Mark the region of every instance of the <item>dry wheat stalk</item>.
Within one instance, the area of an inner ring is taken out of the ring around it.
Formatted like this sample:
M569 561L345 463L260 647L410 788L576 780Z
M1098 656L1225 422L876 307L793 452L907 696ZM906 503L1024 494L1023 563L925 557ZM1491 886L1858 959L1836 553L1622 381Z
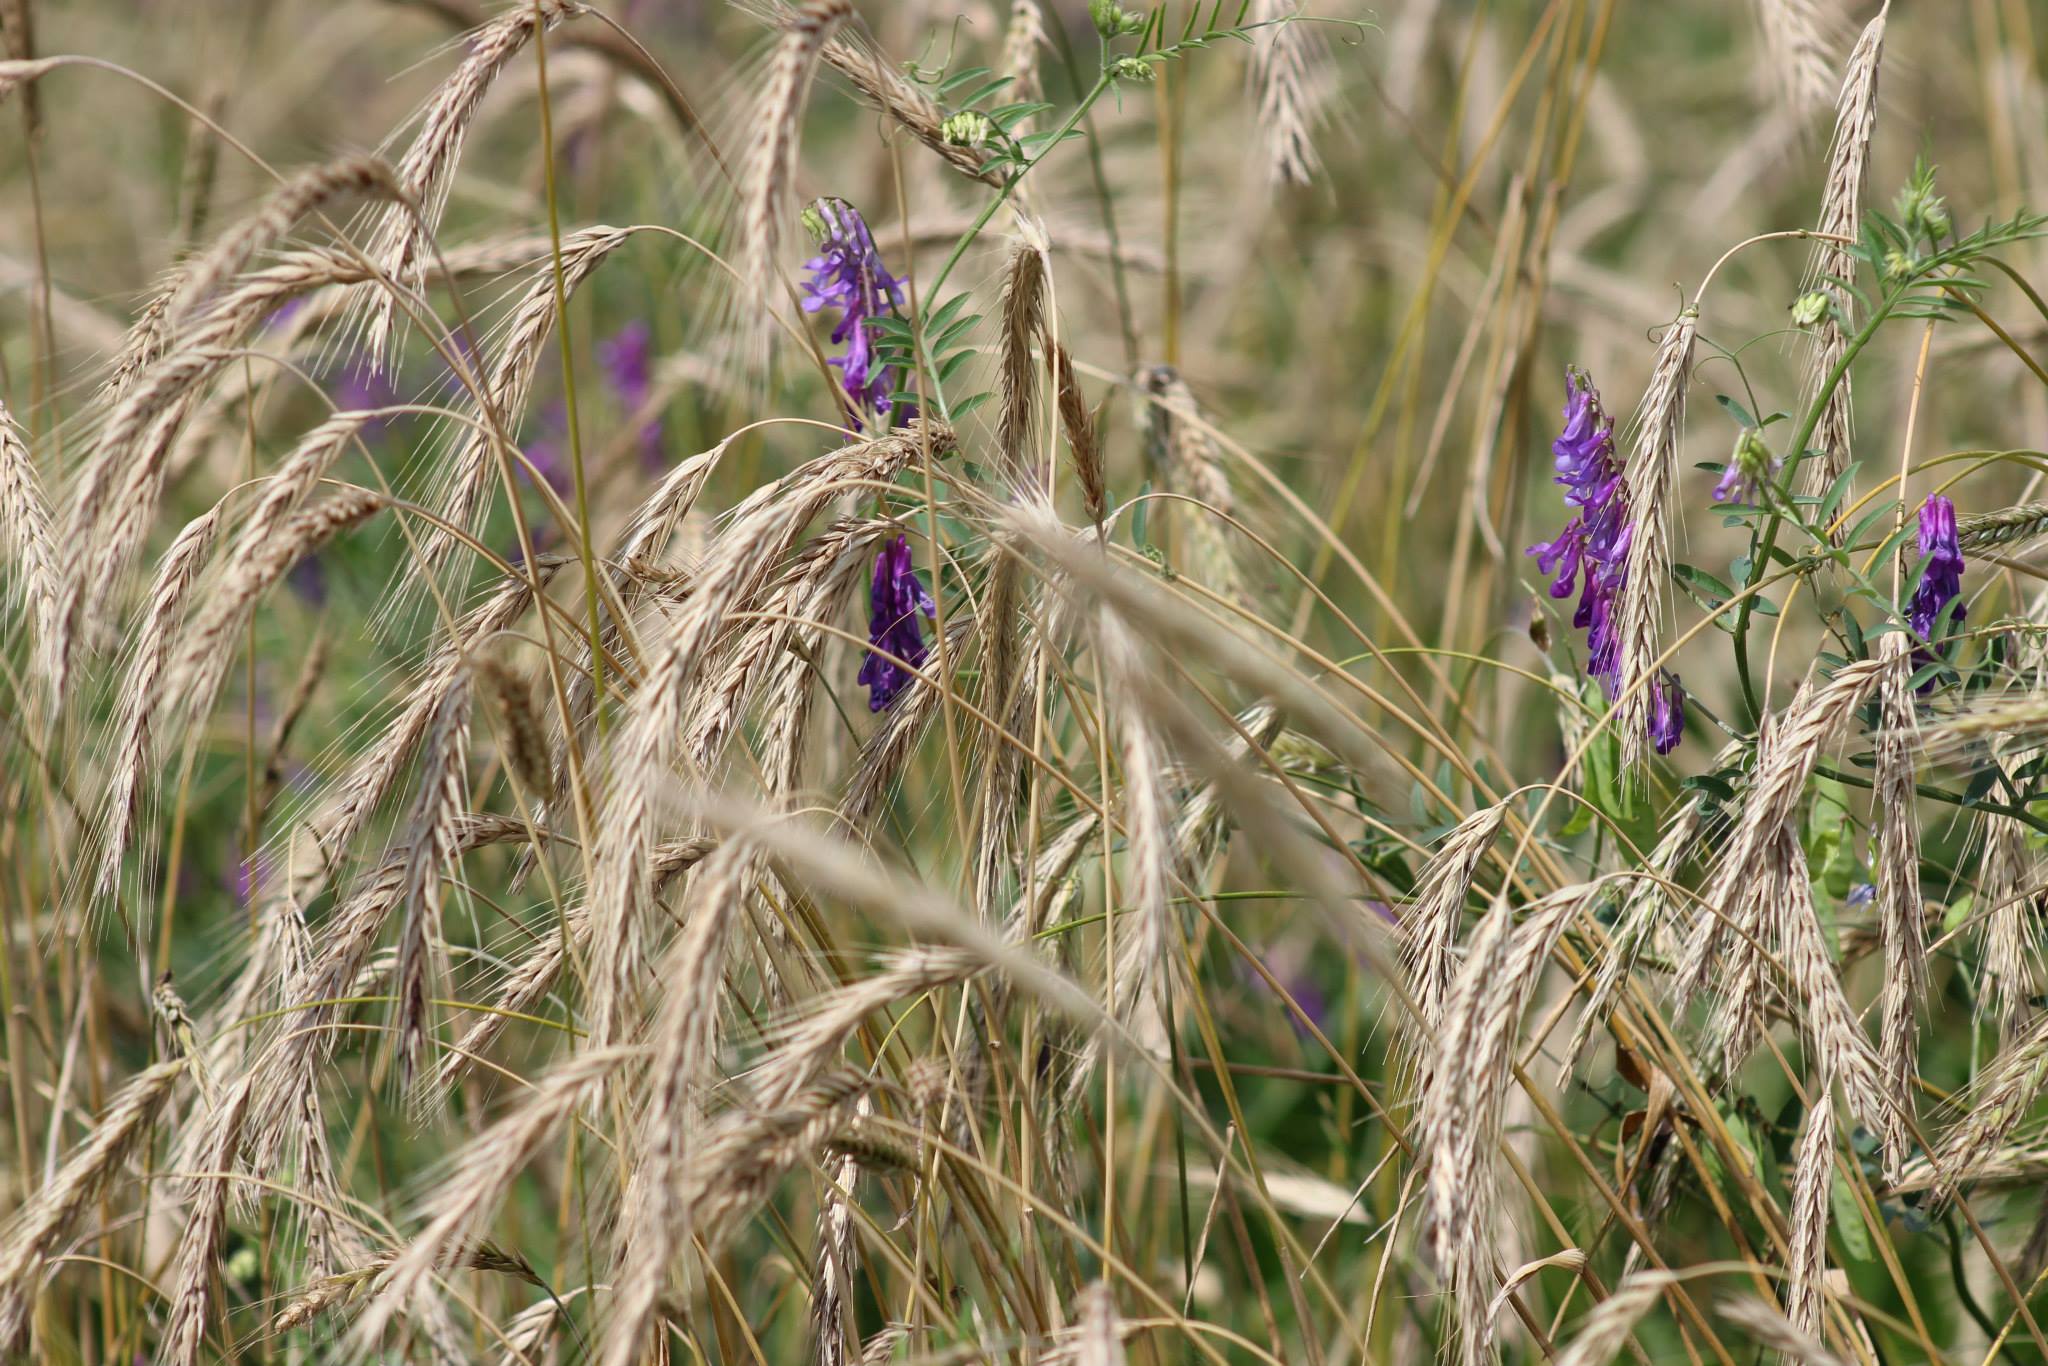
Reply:
M1884 667L1879 661L1860 661L1841 668L1831 680L1806 680L1781 716L1772 718L1759 745L1759 755L1744 807L1703 894L1704 908L1694 917L1674 985L1680 1003L1692 999L1706 983L1725 931L1722 917L1712 913L1716 907L1738 924L1746 924L1740 913L1756 884L1753 875L1794 820L1813 767L1881 676Z
M445 1091L500 1037L516 1017L532 1014L552 990L571 952L580 953L588 940L592 918L588 904L579 903L567 913L568 947L560 934L547 935L535 944L533 952L513 968L499 987L492 1010L478 1014L444 1060L435 1083ZM679 876L703 861L717 846L713 839L700 838L659 845L653 859L656 894ZM507 838L525 839L525 823Z
M1904 1116L1910 1113L1910 1094L1895 1090L1846 997L1812 899L1811 883L1795 836L1782 836L1774 861L1787 868L1777 894L1777 945L1788 980L1787 995L1804 1025L1824 1081L1839 1082L1852 1114L1880 1138L1886 1174L1894 1177L1904 1163L1910 1138Z
M1045 17L1039 0L1013 0L1005 33L1001 71L1012 80L1005 94L1008 101L1024 103L1041 101L1043 93L1040 71L1041 52L1046 42ZM1027 117L1013 126L1013 134L1021 136L1030 132L1031 120Z
M1475 1366L1491 1358L1496 1188L1494 1159L1500 1143L1503 1108L1515 1063L1522 1015L1557 943L1576 914L1600 893L1598 883L1565 887L1534 903L1518 926L1510 902L1498 898L1474 934L1465 961L1451 985L1429 1059L1417 1120L1420 1153L1427 1169L1433 1260L1450 1293L1461 1362Z
M1703 795L1681 803L1648 858L1641 877L1632 880L1621 912L1609 934L1610 944L1559 1068L1560 1085L1581 1056L1595 1026L1604 1019L1623 982L1632 978L1644 947L1668 937L1673 903L1672 888L1684 864L1692 858L1706 836L1710 804ZM1717 756L1711 768L1717 771L1732 767L1742 751L1739 743L1730 743Z
M436 524L425 532L413 567L420 578L439 570L460 544L456 531L478 531L493 490L499 488L497 458L505 440L515 435L549 338L559 324L557 300L565 304L610 254L633 235L634 229L595 225L566 234L561 243L559 293L553 258L538 265L504 324L495 359L484 382L487 401L477 396L478 422L455 428L454 450L438 461L443 487L438 508L447 526Z
M2042 956L2032 928L2036 919L2035 868L2024 842L2025 829L2018 821L1995 812L1983 812L1978 819L1982 850L1978 873L1978 896L1986 913L1981 932L1983 981L1976 996L1977 1019L1991 1018L2001 1038L2008 1039L2039 989Z
M732 522L708 555L698 591L690 598L648 669L614 738L612 772L597 841L594 901L605 913L593 942L593 1031L601 1043L620 1039L629 1023L636 990L632 977L648 912L647 864L653 796L664 783L696 685L712 661L712 646L727 626L727 614L749 604L805 525L849 484L888 480L928 448L937 454L951 448L951 431L935 424L919 426L847 446L806 464L781 481L757 491L734 510Z
M1884 669L1879 685L1881 728L1875 739L1874 806L1878 814L1877 910L1884 949L1885 976L1882 999L1881 1047L1890 1093L1902 1103L1910 1103L1917 1060L1917 1009L1925 990L1926 952L1924 915L1919 883L1920 835L1916 814L1917 717L1911 682L1914 666L1909 640L1902 631L1880 636L1878 653Z
M1095 412L1090 409L1079 386L1070 357L1064 345L1054 341L1048 349L1047 364L1053 375L1059 416L1087 513L1092 524L1100 528L1107 514L1107 487Z
M1033 346L1045 334L1045 298L1048 265L1043 237L1025 223L1026 231L1011 248L1006 265L1001 298L1002 322L1000 369L1000 409L997 443L1002 478L1012 489L1041 488L1044 482L1032 444L1039 398L1036 382Z
M761 863L761 849L746 840L732 840L719 849L692 880L692 913L661 969L669 992L654 1031L657 1038L628 1190L627 1211L619 1234L613 1315L602 1359L611 1366L627 1366L639 1353L673 1264L698 1229L686 1190L690 1170L717 1127L703 1121L704 1094L712 1080L729 927L738 917ZM754 1154L731 1153L728 1161L756 1163ZM707 1241L719 1230L704 1228Z
M461 1264L476 1250L473 1242L520 1173L608 1077L641 1056L638 1049L580 1051L553 1067L511 1111L471 1142L451 1166L451 1174L426 1206L424 1228L377 1276L374 1295L356 1324L355 1338L365 1352L373 1350L387 1325L413 1300L432 1289L436 1271Z
M337 536L389 505L386 494L357 486L345 486L324 500L268 527L252 526L230 552L212 592L197 614L166 672L162 693L156 703L163 715L182 717L188 725L209 713L235 653L231 643L244 631L259 598L301 560L321 549Z
M441 896L444 871L453 865L458 853L457 820L466 807L465 766L471 718L471 693L465 681L459 681L442 696L428 733L415 805L407 824L404 905L395 971L397 1049L403 1078L415 1075L431 1029L430 1002L446 975L446 947L441 935Z
M1129 933L1121 937L1111 973L1116 1015L1134 1028L1146 1046L1164 1048L1168 1002L1181 960L1177 929L1171 914L1170 889L1177 876L1169 811L1174 801L1165 786L1167 760L1141 699L1151 684L1130 627L1107 609L1098 616L1096 636L1106 684L1125 700L1113 715L1122 771L1121 814L1127 837L1127 876L1120 893L1131 910Z
M1878 79L1889 6L1889 0L1863 30L1846 63L1837 103L1837 116L1817 232L1856 241L1861 238L1861 203L1866 180L1868 156L1876 119ZM1847 244L1828 241L1816 247L1804 288L1825 290L1834 305L1818 327L1810 355L1800 406L1808 409L1819 396L1821 387L1846 354L1851 298L1841 286L1832 282L1853 280L1858 265ZM1814 433L1814 447L1822 457L1803 466L1802 493L1823 496L1848 466L1852 431L1852 397L1849 377L1845 373L1829 395Z
M110 1102L87 1138L50 1181L46 1182L5 1226L0 1242L0 1347L16 1344L25 1330L47 1260L62 1247L113 1182L121 1167L139 1151L189 1060L181 1056L157 1064L136 1075Z
M1219 447L1210 434L1191 390L1172 367L1154 366L1141 373L1141 386L1151 400L1146 409L1148 454L1164 486L1192 503L1171 503L1161 512L1183 537L1181 569L1235 603L1250 603L1233 547L1232 533L1220 519L1235 515L1235 502Z
M575 0L531 0L509 7L470 37L466 58L425 104L416 135L394 172L402 198L373 214L367 235L366 253L383 277L405 291L419 288L432 252L432 239L444 213L465 140L486 94L507 65L533 37L538 21L551 27L583 11ZM399 297L388 288L373 285L366 300L365 348L373 362L389 368L394 358Z
M1677 1278L1668 1271L1646 1270L1633 1273L1606 1298L1593 1307L1580 1322L1578 1334L1556 1360L1556 1366L1605 1366L1617 1358L1637 1322L1655 1306Z
M1293 0L1255 0L1250 16L1253 24L1266 26L1253 38L1251 75L1268 177L1277 183L1305 186L1312 183L1320 163L1312 141L1312 44L1304 25L1291 21L1297 7Z
M1035 648L1027 650L1028 616L1023 603L1025 568L1018 545L996 534L989 550L990 567L978 613L977 632L983 642L982 675L978 703L983 714L996 719L1006 735L987 727L977 735L980 800L974 833L975 905L985 916L992 914L1009 870L1023 756L1009 738L1024 735L1037 704L1036 685L1042 658ZM1030 676L1019 674L1028 663Z
M36 472L34 456L24 433L4 404L0 406L0 537L18 572L18 591L34 620L33 666L39 682L54 705L62 699L67 651L61 607L62 580L51 532L50 516Z
M743 288L764 300L772 298L783 228L795 170L803 114L819 53L833 33L852 16L850 0L807 0L779 16L780 34L760 101L751 122L755 148L741 187L741 243L736 255Z
M726 1111L709 1122L687 1154L677 1153L674 1168L650 1157L636 1166L627 1195L611 1316L598 1357L603 1366L633 1366L646 1346L675 1256L697 1238L713 1250L739 1230L741 1213L765 1195L782 1174L848 1125L847 1110L875 1084L859 1074L841 1073L817 1083L789 1105L764 1112Z
M1075 1313L1076 1324L1071 1359L1075 1366L1123 1366L1127 1359L1114 1295L1107 1281L1096 1281L1085 1287L1078 1298Z
M187 524L163 556L146 600L141 629L126 676L127 685L118 708L120 722L112 785L106 813L96 894L103 897L111 891L131 834L143 772L153 757L154 720L161 682L185 614L185 599L209 555L224 504L219 504Z
M239 1158L251 1089L257 1078L246 1074L206 1120L203 1139L196 1145L198 1173L185 1183L188 1212L178 1249L169 1315L156 1358L158 1366L197 1366L202 1348L211 1292L224 1240L231 1171Z
M1699 319L1697 309L1689 309L1664 333L1645 394L1631 422L1634 438L1624 475L1631 530L1622 587L1615 608L1620 657L1614 720L1624 772L1639 775L1645 758L1654 670L1658 658L1668 590L1670 520L1683 432L1687 389Z
M853 1277L858 1265L858 1247L851 1208L859 1175L859 1162L848 1154L826 1173L826 1188L818 1214L811 1317L816 1366L846 1366L858 1359L860 1344L853 1313L858 1291ZM864 1096L859 1105L871 1105Z
M195 310L202 310L225 282L241 273L255 254L281 238L301 218L333 200L348 195L365 195L397 200L401 193L391 169L378 157L352 155L297 173L272 193L258 211L226 233L181 269L165 313L172 326ZM397 203L393 210L404 212L404 204Z
M1980 1071L1967 1096L1958 1100L1961 1119L1943 1135L1931 1156L1936 1204L1946 1199L1954 1185L1968 1180L1997 1153L2031 1109L2048 1083L2048 1015L2040 1015Z
M1827 106L1834 87L1834 54L1831 33L1837 19L1826 0L1754 0L1765 51L1765 63L1771 87L1790 113L1802 121Z
M318 861L308 870L293 869L289 893L302 902L310 899L326 881L338 852L350 849L379 806L389 797L428 730L448 690L456 685L464 661L484 642L506 630L530 608L535 582L544 589L567 559L543 555L532 565L533 579L520 575L506 577L480 604L465 615L422 666L413 689L377 742L359 757L317 810L302 823L294 841L314 851Z
M46 57L33 59L11 59L0 62L0 101L4 101L11 96L16 89L30 85L48 72L64 64L63 58Z
M995 188L1003 183L1000 173L983 169L984 153L948 140L943 131L943 111L929 94L860 42L842 35L833 37L822 46L824 60L848 80L866 102L891 118L963 175Z
M1739 1327L1764 1348L1778 1352L1782 1361L1798 1363L1802 1366L1841 1366L1840 1360L1820 1343L1814 1333L1801 1331L1785 1316L1765 1301L1754 1296L1745 1296L1719 1305L1717 1311L1721 1317Z
M1786 1295L1791 1322L1803 1333L1817 1333L1822 1316L1835 1128L1826 1070L1822 1068L1795 1153L1788 1221L1790 1228L1788 1263L1790 1281Z
M550 780L550 764L546 732L535 705L535 680L519 673L501 659L487 655L472 660L472 673L494 721L505 767L524 796L546 793Z
M1418 1010L1417 1046L1426 1048L1429 1034L1438 1025L1457 967L1453 947L1476 872L1502 827L1506 813L1505 803L1486 807L1463 819L1446 837L1419 876L1413 900L1401 920L1401 959L1409 990Z

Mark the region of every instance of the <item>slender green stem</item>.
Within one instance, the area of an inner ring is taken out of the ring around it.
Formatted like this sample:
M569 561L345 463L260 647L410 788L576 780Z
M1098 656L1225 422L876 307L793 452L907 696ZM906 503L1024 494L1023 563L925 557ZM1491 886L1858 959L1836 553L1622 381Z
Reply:
M1846 375L1851 364L1887 318L1900 295L1895 293L1884 301L1860 331L1850 341L1839 361L1825 378L1790 445L1784 469L1760 548L1752 551L1742 590L1755 589L1774 551L1777 535L1790 499L1792 483L1827 402ZM1755 600L1754 594L1744 597L1738 610L1734 639L1738 674L1745 702L1752 716L1762 716L1762 708L1753 683L1748 651L1748 633Z
M576 393L574 357L562 254L562 240L546 50L546 23L540 0L534 0L535 28L534 40L541 125L541 149L549 222L557 339L562 363L565 412L570 444L577 525L576 532L584 576L588 611L587 630L593 680L593 698L599 736L605 733L607 721L600 601Z

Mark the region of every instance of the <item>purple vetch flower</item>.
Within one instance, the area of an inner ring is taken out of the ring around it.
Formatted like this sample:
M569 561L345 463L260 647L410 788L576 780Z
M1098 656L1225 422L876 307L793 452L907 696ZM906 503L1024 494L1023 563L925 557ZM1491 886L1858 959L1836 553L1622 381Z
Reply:
M608 384L629 416L638 413L649 401L652 391L652 332L645 321L635 320L597 346L597 357ZM662 422L657 416L645 424L636 432L643 468L656 471L665 463Z
M1760 432L1753 427L1745 427L1711 496L1718 502L1754 503L1758 492L1776 474L1777 462Z
M1667 754L1677 747L1683 737L1685 694L1676 676L1667 671L1661 671L1651 682L1651 706L1648 727L1653 746L1659 755Z
M1528 547L1545 575L1557 575L1549 591L1554 598L1568 598L1578 586L1581 597L1572 622L1588 632L1588 674L1601 680L1610 700L1615 696L1620 673L1619 640L1612 617L1624 580L1631 533L1622 468L1614 453L1613 420L1604 413L1598 392L1585 374L1568 369L1564 430L1553 444L1556 483L1567 487L1564 500L1578 511L1555 539Z
M896 660L921 668L928 653L919 616L936 617L936 604L912 568L912 553L906 538L900 535L878 552L873 572L869 634L870 644L896 658L868 652L858 676L858 683L868 688L870 712L882 712L915 677Z
M1846 899L1846 905L1850 907L1862 907L1872 904L1876 897L1876 886L1869 882L1860 882L1853 885Z
M1935 644L1933 637L1945 609L1962 594L1961 576L1966 565L1958 541L1955 507L1950 499L1939 494L1929 496L1919 511L1919 548L1926 561L1908 613L1912 628L1921 639ZM1955 625L1965 620L1966 608L1958 601L1949 619Z
M894 367L877 363L870 321L899 307L904 299L901 285L884 266L870 231L858 211L843 201L828 197L814 201L804 212L805 223L819 243L819 254L805 264L811 275L800 302L806 313L831 308L840 313L830 341L847 347L845 354L828 362L841 372L855 430L864 430L866 414L891 414L889 396L896 388Z

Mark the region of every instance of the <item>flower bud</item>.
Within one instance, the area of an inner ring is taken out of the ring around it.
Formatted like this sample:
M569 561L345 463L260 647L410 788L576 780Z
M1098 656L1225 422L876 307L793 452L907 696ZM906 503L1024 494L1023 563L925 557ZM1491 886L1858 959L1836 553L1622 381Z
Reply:
M1916 257L1899 248L1892 248L1886 253L1883 269L1883 276L1886 283L1895 285L1902 283L1911 276L1918 264Z
M1136 83L1148 83L1154 79L1155 73L1151 65L1139 58L1132 56L1122 56L1112 62L1108 72L1114 79L1130 81Z
M1146 17L1123 9L1115 0L1090 0L1089 9L1091 19L1099 35L1106 40L1141 33L1146 25Z
M1716 501L1752 502L1757 490L1765 485L1775 472L1776 459L1758 428L1745 427L1738 437L1723 474L1712 494Z
M995 131L995 125L988 117L978 112L969 110L956 113L946 118L941 125L941 137L947 144L971 148L984 145L991 139Z
M1795 326L1806 328L1815 327L1828 316L1831 306L1830 296L1823 290L1813 290L1800 295L1792 305L1792 320Z

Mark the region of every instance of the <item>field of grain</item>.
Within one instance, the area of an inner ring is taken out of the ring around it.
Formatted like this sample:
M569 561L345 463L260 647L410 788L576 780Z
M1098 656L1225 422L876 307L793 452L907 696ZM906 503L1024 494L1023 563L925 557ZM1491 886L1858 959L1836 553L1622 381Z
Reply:
M0 1304L0 1359L68 1366L1300 1363L2048 1364L2048 222L2048 8L2044 0L121 0L0 0Z

